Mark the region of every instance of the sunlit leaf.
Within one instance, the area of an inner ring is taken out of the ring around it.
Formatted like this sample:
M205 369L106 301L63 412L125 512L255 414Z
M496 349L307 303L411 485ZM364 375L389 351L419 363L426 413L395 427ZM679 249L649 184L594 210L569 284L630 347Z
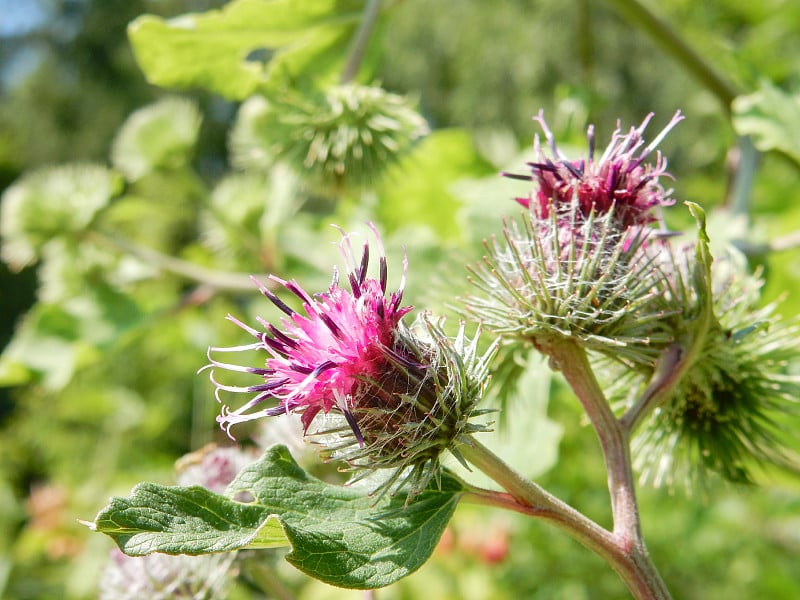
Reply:
M244 99L275 77L295 77L312 65L315 77L323 75L325 66L343 61L352 34L361 17L363 3L356 0L235 0L221 9L199 14L188 14L169 20L147 15L139 18L129 25L129 35L138 61L151 83L166 87L204 87L230 99Z
M190 101L179 98L165 98L132 113L121 127L112 145L111 158L114 165L130 180L136 180L151 171L160 168L173 169L182 167L189 162L199 131L202 118L196 106Z
M18 328L14 337L0 357L0 385L15 385L38 380L46 389L62 389L72 377L79 361L79 357L86 352L87 348L78 342L74 320L57 306L37 305L26 317Z
M216 255L235 257L239 254L250 252L256 259L259 249L259 222L270 200L269 193L269 183L265 177L253 174L232 174L220 181L212 192L209 209L201 221L203 242L213 250Z
M751 136L756 147L762 151L776 150L785 153L800 165L800 94L787 93L764 80L759 90L752 94L738 97L733 101L733 124L738 134Z
M455 182L465 177L486 175L496 170L481 157L474 147L468 132L457 129L435 130L420 142L409 154L390 170L378 189L379 207L382 222L394 228L409 224L424 224L433 227L442 238L457 238L462 234L456 217L461 204L453 192Z
M141 322L143 314L131 297L116 290L107 284L99 283L85 289L83 293L64 300L56 304L37 303L22 322L12 340L0 356L0 385L11 385L39 381L46 389L57 390L63 388L72 378L77 369L101 358L101 350L113 344L128 330Z
M361 489L343 487L324 483L310 476L299 467L284 446L274 446L256 463L243 470L229 487L224 498L198 486L184 488L140 483L127 498L114 498L98 515L92 528L111 536L125 553L138 556L154 552L194 554L276 546L291 544L292 550L286 559L305 573L332 585L361 589L385 586L416 570L431 554L459 499L461 488L455 480L444 475L441 488L427 489L407 505L405 495L385 496L377 502Z

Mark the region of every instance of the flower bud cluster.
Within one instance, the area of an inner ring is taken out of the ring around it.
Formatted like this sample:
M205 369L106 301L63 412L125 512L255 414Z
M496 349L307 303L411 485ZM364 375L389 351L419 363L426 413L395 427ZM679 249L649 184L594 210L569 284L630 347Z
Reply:
M549 153L535 140L536 161L529 163L530 175L509 175L535 184L529 197L516 199L527 211L520 222L506 222L503 239L487 242L488 256L472 270L473 280L481 293L467 299L467 310L491 330L507 338L531 342L546 354L564 339L609 360L602 363L616 377L616 396L624 386L625 408L632 410L626 423L643 426L633 444L635 464L646 480L670 484L680 479L690 484L712 471L733 482L752 482L752 467L758 463L796 469L799 460L788 451L778 415L798 413L800 378L788 373L789 364L800 356L797 327L785 326L773 316L774 306L757 309L760 281L748 275L729 254L712 264L702 211L695 205L688 206L699 222L698 241L683 246L664 228L659 210L674 203L658 179L667 175L666 162L658 152L652 165L646 162L660 140L682 118L679 112L657 138L646 146L642 136L649 119L623 136L618 129L601 158L595 161L593 131L590 127L588 159L571 161L560 153L541 115L537 119L545 132Z

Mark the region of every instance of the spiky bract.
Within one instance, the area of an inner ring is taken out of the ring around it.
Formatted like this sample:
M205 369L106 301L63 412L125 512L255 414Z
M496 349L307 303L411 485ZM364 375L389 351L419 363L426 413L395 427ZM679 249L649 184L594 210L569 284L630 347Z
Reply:
M396 354L403 354L412 359L397 362L378 378L367 382L371 391L353 410L353 415L363 434L363 446L351 429L344 425L324 424L317 433L326 443L328 455L351 463L356 481L384 468L393 470L382 482L378 492L407 484L413 495L424 488L432 477L438 480L440 469L439 458L448 449L463 463L455 448L465 435L487 430L486 424L474 423L471 419L489 412L475 409L489 379L489 365L496 351L495 344L482 354L478 352L478 334L469 340L462 324L455 338L450 338L429 315L421 314L409 328L400 323L396 333Z
M770 464L796 470L799 466L798 457L786 449L787 432L782 428L786 418L800 414L800 376L788 372L789 365L800 360L800 327L783 321L774 314L776 306L756 307L761 280L741 272L729 271L730 261L724 257L715 264L715 273L728 272L717 278L714 293L715 325L706 333L701 350L668 399L660 403L633 442L634 462L644 479L669 486L679 483L690 488L704 484L709 472L714 472L731 482L748 483L753 482L753 468Z
M660 347L672 340L659 324L668 312L661 300L664 282L657 263L651 255L641 252L643 245L660 243L646 227L619 231L613 208L604 214L589 213L585 217L577 202L556 206L545 219L530 214L505 224L503 241L492 239L483 263L471 268L474 282L483 294L467 298L467 310L482 321L488 329L504 336L536 342L558 336L573 338L588 349L601 352L628 363L653 363Z
M266 99L256 98L244 104L232 136L233 161L242 166L271 166L276 161L286 161L302 176L304 181L322 192L331 193L372 184L409 149L413 142L428 132L428 124L405 97L387 92L380 87L351 84L330 87L323 93Z

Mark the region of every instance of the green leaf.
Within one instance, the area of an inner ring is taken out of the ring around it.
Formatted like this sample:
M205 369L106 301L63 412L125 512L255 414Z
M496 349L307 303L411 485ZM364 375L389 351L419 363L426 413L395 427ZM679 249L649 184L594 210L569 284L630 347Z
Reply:
M738 97L732 103L734 127L739 135L751 136L756 147L762 151L776 150L785 153L800 165L800 94L788 94L765 80L759 90L752 94Z
M80 342L75 321L60 306L36 304L27 314L0 358L0 386L21 385L35 380L40 381L44 388L52 390L62 389L71 379L79 363L90 353L87 345Z
M165 98L157 102L144 107L132 113L123 124L113 142L111 153L112 162L129 180L134 181L154 170L161 168L174 170L185 166L190 160L199 132L202 118L198 109L191 101L179 98Z
M377 191L380 204L378 208L381 222L390 227L397 228L411 224L422 224L430 226L444 239L457 239L462 236L460 224L457 217L462 202L453 194L456 182L467 177L480 177L495 172L494 168L479 155L468 132L458 129L439 129L428 135L383 178Z
M273 547L286 545L286 538L264 507L256 504L243 504L216 494L201 486L173 487L149 483L136 485L128 498L112 498L108 506L99 513L93 528L112 537L125 553L132 556L141 556L155 552L192 555L230 551L247 547Z
M128 498L114 498L97 516L92 528L112 537L126 554L139 555L155 552L197 554L284 545L287 539L293 549L286 559L303 572L329 584L350 588L367 589L385 586L411 573L428 559L453 513L461 492L460 483L445 474L442 478L441 489L427 489L408 503L406 495L385 496L376 502L362 490L328 484L311 477L300 468L284 446L275 446L267 451L261 460L243 470L222 497L197 486L186 488L161 486L149 483L137 485ZM254 500L248 504L233 498Z
M671 363L675 360L671 349L664 350L661 366L657 365L654 377L663 378L668 376L672 381L658 392L666 397L677 387L681 379L686 376L697 361L702 359L708 337L720 328L714 312L714 290L711 270L713 259L710 250L710 241L706 228L706 214L700 206L691 202L685 203L696 222L698 232L693 261L690 265L690 281L685 282L692 287L695 302L690 301L690 296L679 298L679 302L684 305L686 329L679 337L679 341L682 346L677 366ZM669 365L666 370L663 365Z
M0 385L14 385L38 381L48 390L59 390L66 386L80 367L96 362L102 358L102 350L110 348L128 331L141 323L145 316L138 304L129 296L104 283L89 284L85 286L80 295L62 298L54 304L37 303L26 316L16 333L0 357Z
M530 184L502 176L499 172L517 172L520 166L530 159L530 151L526 149L498 167L494 168L488 175L481 177L470 177L459 180L452 187L453 191L462 203L458 217L464 236L474 245L481 246L481 241L497 234L502 229L503 218L519 215L523 209L513 198L524 196L529 192Z
M693 281L696 293L699 300L699 313L696 317L702 325L698 325L699 329L706 331L714 318L713 309L713 284L711 272L713 258L710 251L710 241L706 228L706 214L700 206L691 202L685 202L691 214L696 220L698 231L698 239L695 250L695 263L693 267Z
M129 27L129 34L137 60L151 83L159 86L184 88L191 86L205 87L230 99L242 100L275 78L296 77L309 68L317 76L336 59L343 60L352 34L361 17L362 2L354 0L235 0L221 9L199 14L189 14L168 20L148 15L136 19ZM259 52L267 55L264 61L252 60Z

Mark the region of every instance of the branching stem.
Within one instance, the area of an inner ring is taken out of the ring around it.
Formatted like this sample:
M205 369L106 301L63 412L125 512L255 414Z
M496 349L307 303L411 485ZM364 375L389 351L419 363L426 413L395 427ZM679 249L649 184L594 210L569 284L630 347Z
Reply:
M675 343L665 349L657 364L650 382L637 400L619 420L629 436L635 431L639 424L662 399L670 394L690 364L686 359L684 351L680 344Z
M88 233L87 236L103 244L112 246L145 262L154 266L159 269L208 286L216 289L230 291L252 291L256 288L250 279L249 274L228 272L211 269L177 258L134 243L114 235L94 231Z
M584 350L571 340L559 339L539 347L549 356L554 367L561 372L578 397L599 439L606 463L614 524L614 533L622 539L626 545L636 545L642 539L630 457L628 434L612 412L610 405L598 383Z
M637 600L670 600L671 596L665 585L646 552L642 552L643 544L630 546L624 543L616 533L610 532L531 481L522 476L475 439L471 438L457 448L466 460L490 477L507 491L499 492L468 486L465 501L494 506L517 512L549 521L607 561L620 576Z
M637 0L608 0L609 4L616 8L635 28L645 32L665 52L680 63L685 69L718 98L726 111L730 113L732 100L739 94L737 88L720 73L698 52L664 19L653 12L642 3Z
M361 23L354 37L349 50L347 62L343 70L340 82L344 84L348 83L354 79L363 61L369 41L380 11L381 0L368 0L365 7Z

